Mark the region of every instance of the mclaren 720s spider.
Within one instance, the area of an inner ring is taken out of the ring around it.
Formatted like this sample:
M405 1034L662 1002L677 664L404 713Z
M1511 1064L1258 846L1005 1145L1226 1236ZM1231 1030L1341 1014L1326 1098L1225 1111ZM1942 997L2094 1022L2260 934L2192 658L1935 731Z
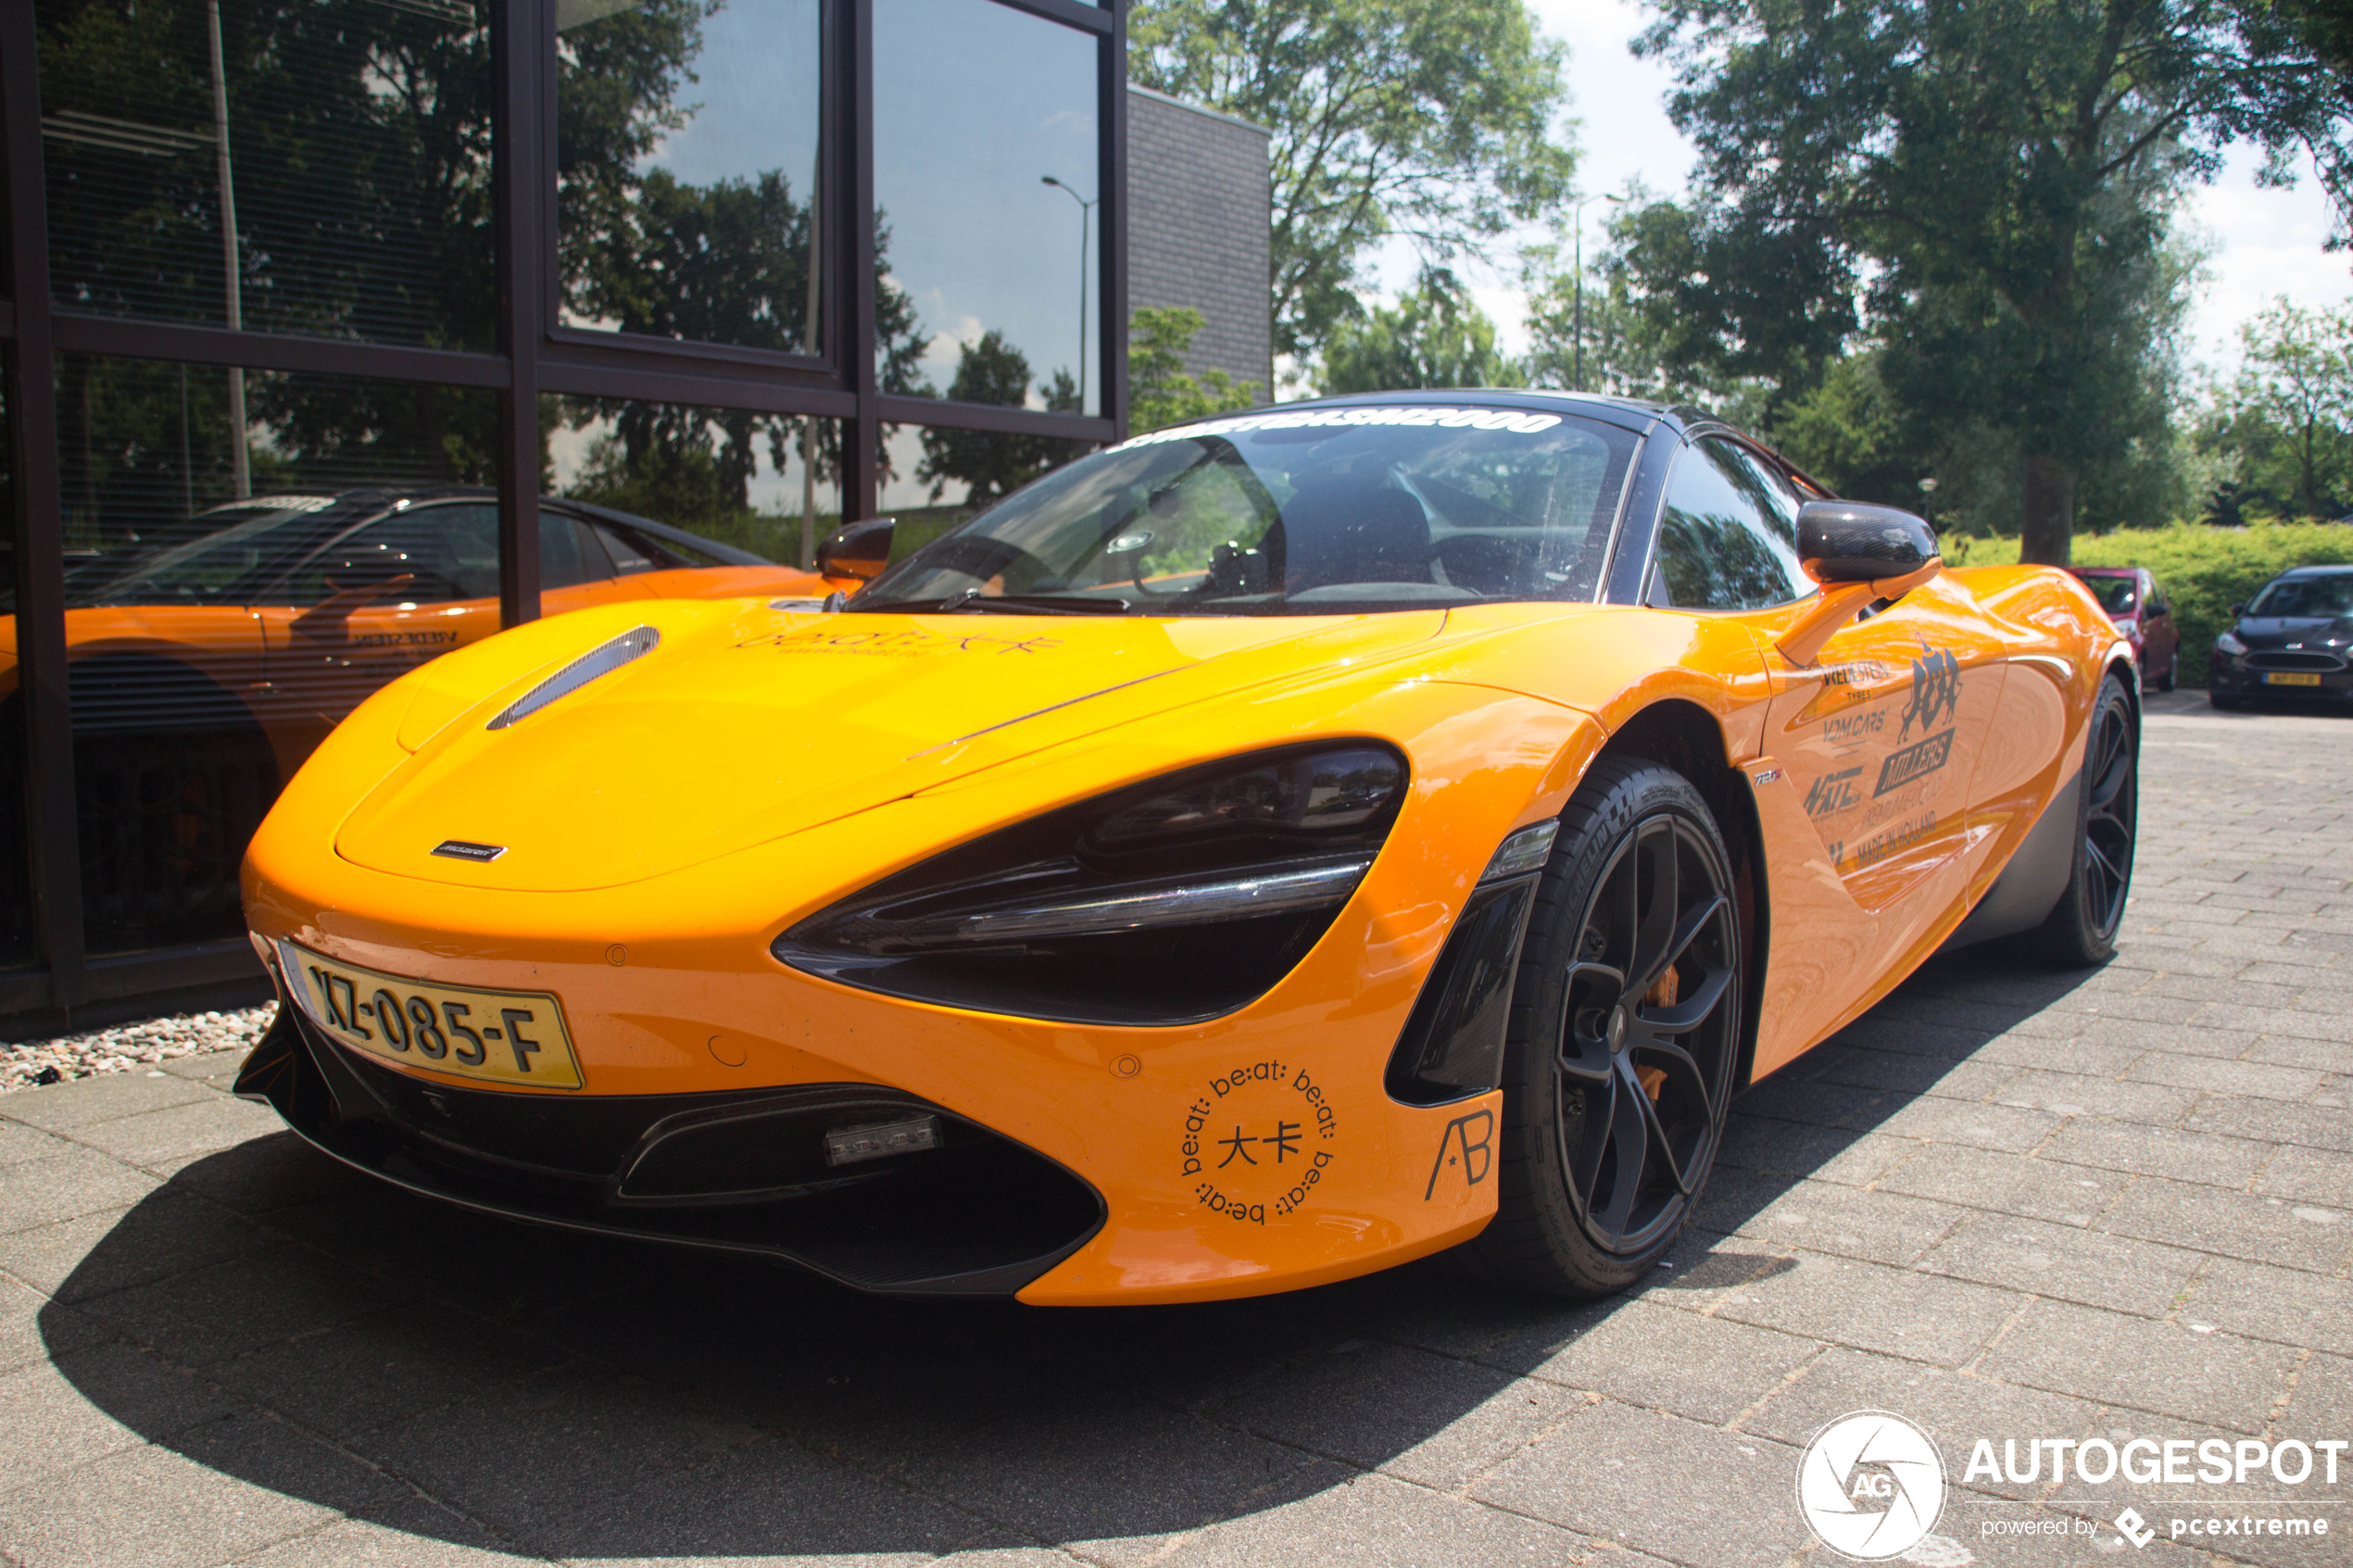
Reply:
M1200 1300L1302 1288L1450 1250L1474 1276L1569 1296L1621 1289L1661 1258L1707 1183L1733 1096L1857 1017L1940 947L2006 935L2055 963L2095 964L2111 952L2133 868L2139 707L2132 650L2080 581L2052 569L1944 570L1931 531L1905 511L1837 500L1764 447L1695 412L1588 396L1463 392L1329 399L1161 430L1071 463L892 561L879 519L836 538L829 575L863 583L845 601L643 600L544 620L453 651L372 695L308 760L254 838L244 874L246 922L284 1003L239 1078L317 1147L369 1173L457 1204L554 1224L776 1256L870 1292L1013 1296L1038 1305Z

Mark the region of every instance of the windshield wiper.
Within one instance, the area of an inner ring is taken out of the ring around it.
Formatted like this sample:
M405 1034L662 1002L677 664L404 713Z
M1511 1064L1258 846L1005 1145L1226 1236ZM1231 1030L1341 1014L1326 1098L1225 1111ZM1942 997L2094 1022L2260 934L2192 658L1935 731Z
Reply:
M845 608L849 611L877 613L1009 613L1080 615L1088 614L1115 615L1127 613L1132 607L1129 600L1114 596L987 595L977 588L970 588L939 599L900 599L867 601L853 598Z
M1129 600L1114 596L986 595L977 588L967 590L946 600L938 608L944 612L1006 613L1036 613L1075 615L1126 613L1131 608Z

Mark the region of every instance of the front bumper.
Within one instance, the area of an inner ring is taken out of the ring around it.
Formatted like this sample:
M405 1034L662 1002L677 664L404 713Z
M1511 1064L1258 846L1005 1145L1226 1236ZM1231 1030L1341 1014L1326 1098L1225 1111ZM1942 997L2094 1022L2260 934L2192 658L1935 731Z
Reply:
M521 1095L430 1082L383 1066L329 1039L288 1002L242 1068L235 1091L271 1105L305 1140L346 1164L411 1190L486 1212L575 1229L775 1257L858 1289L897 1295L1009 1296L1080 1248L1103 1223L1104 1203L1093 1188L1053 1161L931 1103L872 1085L817 1085L679 1095L575 1097ZM939 1148L835 1169L824 1163L823 1140L829 1131L925 1115L937 1118Z
M2319 685L2267 684L2263 669L2250 667L2250 658L2229 656L2217 651L2210 655L2208 680L2209 690L2232 696L2277 698L2291 700L2342 700L2353 698L2353 669L2323 669L2287 672L2318 674Z

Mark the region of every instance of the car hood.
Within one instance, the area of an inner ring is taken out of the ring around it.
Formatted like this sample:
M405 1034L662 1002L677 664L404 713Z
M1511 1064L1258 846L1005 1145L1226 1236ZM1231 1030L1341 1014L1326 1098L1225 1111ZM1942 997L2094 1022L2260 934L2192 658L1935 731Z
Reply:
M2314 647L2332 641L2341 646L2353 633L2353 621L2341 618L2309 617L2242 617L2233 631L2250 648L2276 649L2292 642Z
M653 877L854 813L1046 746L1267 681L1401 652L1440 635L1447 617L1437 609L1346 617L1180 619L790 614L756 607L667 605L645 612L662 635L656 650L500 731L485 722L550 667L518 675L459 715L421 725L414 757L382 781L341 823L335 846L342 858L377 871L483 888L547 892L609 887ZM447 839L501 847L496 859L475 862L432 854ZM582 633L582 653L623 628L601 616ZM414 700L423 709L434 696L427 679Z

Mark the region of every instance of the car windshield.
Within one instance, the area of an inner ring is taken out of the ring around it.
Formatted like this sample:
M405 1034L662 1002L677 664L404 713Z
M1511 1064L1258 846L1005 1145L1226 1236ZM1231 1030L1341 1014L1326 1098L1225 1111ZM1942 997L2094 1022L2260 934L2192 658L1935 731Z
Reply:
M1077 461L1022 490L895 564L851 601L850 610L969 608L1152 615L1318 614L1510 600L1580 601L1592 598L1637 435L1613 426L1548 412L1505 408L1348 407L1244 415L1160 431Z
M300 497L307 504L250 516L189 542L141 558L127 571L78 589L69 586L69 603L73 607L243 604L258 579L271 575L270 569L290 566L323 540L350 526L354 514L349 507L316 505L313 497Z
M2293 618L2334 618L2353 614L2353 573L2337 573L2309 577L2277 579L2264 588L2247 610L2250 616Z
M2133 613L2137 607L2138 597L2137 580L2132 576L2083 574L2080 579L2098 600L2104 609L2113 617Z

